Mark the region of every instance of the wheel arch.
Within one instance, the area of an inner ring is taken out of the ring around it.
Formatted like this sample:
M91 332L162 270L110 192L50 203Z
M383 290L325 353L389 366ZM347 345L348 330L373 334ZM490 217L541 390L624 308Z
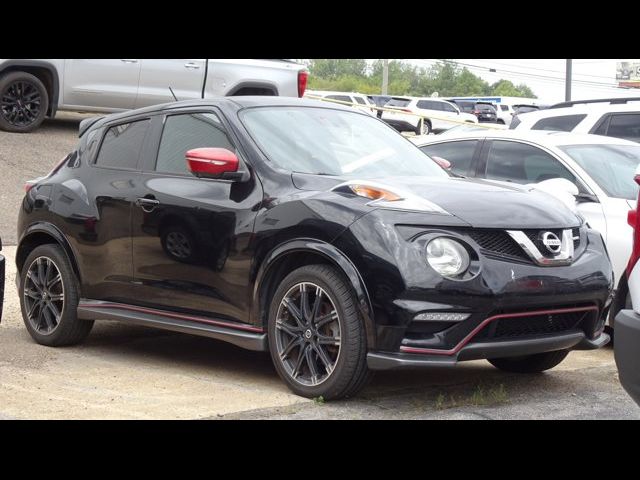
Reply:
M44 85L47 91L49 98L49 105L47 109L47 116L54 117L57 110L59 98L59 78L57 70L54 65L46 61L34 60L6 60L0 67L0 75L11 72L20 71L32 74L38 78Z
M279 95L277 86L273 83L265 81L247 81L236 84L232 87L226 95L227 96L257 95L277 96Z
M17 247L15 259L18 273L20 272L30 252L37 247L41 245L53 243L60 245L65 253L80 284L81 284L81 276L74 252L71 246L64 235L58 228L51 224L47 223L38 223L29 226L20 240Z
M319 263L332 265L340 271L352 288L357 298L359 310L364 321L368 347L375 348L375 329L372 316L373 309L368 292L359 272L349 258L337 248L331 244L320 240L307 238L299 238L290 240L272 249L264 258L258 270L254 284L251 311L251 321L257 325L266 326L268 311L268 302L282 279L293 270L302 266Z

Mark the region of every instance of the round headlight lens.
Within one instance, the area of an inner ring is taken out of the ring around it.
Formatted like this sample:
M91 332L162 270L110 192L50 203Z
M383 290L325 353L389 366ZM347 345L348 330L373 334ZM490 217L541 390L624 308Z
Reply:
M468 252L462 244L452 239L444 237L438 237L433 239L427 244L426 251L427 260L429 264L435 271L444 276L451 277L457 276L465 272L469 266L470 261Z

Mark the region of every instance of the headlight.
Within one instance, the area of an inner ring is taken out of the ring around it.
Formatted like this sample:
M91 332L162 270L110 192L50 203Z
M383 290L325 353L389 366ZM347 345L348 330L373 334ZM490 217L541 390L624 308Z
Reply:
M426 251L427 261L432 268L441 275L449 277L455 277L465 272L468 268L470 263L469 254L462 244L450 238L444 237L436 237L427 244Z

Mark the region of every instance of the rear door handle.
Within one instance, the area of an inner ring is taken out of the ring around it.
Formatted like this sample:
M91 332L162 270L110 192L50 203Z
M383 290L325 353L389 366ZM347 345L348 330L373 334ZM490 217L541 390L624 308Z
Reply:
M184 64L184 67L190 69L199 69L200 67L197 63L191 62L189 62Z
M149 198L137 198L135 204L140 207L146 212L150 212L157 207L160 203L158 200Z

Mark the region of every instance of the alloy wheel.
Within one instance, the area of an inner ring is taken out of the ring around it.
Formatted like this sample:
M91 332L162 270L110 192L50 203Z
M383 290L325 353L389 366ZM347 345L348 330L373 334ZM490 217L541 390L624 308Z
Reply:
M276 318L276 346L278 356L287 374L299 384L307 386L316 386L326 381L334 370L340 355L340 325L338 312L332 299L324 289L312 282L301 282L290 288L284 296L279 305Z
M28 126L36 121L40 113L41 103L42 98L39 90L34 84L28 81L21 80L9 84L2 93L0 99L0 114L12 125L20 127Z
M166 241L166 245L167 249L171 254L180 259L185 259L190 256L192 251L190 243L186 236L180 232L175 231L167 234Z
M29 267L26 276L23 293L26 316L32 328L41 334L48 335L54 332L59 325L64 307L64 287L61 274L59 269L52 259L42 256L36 258Z

